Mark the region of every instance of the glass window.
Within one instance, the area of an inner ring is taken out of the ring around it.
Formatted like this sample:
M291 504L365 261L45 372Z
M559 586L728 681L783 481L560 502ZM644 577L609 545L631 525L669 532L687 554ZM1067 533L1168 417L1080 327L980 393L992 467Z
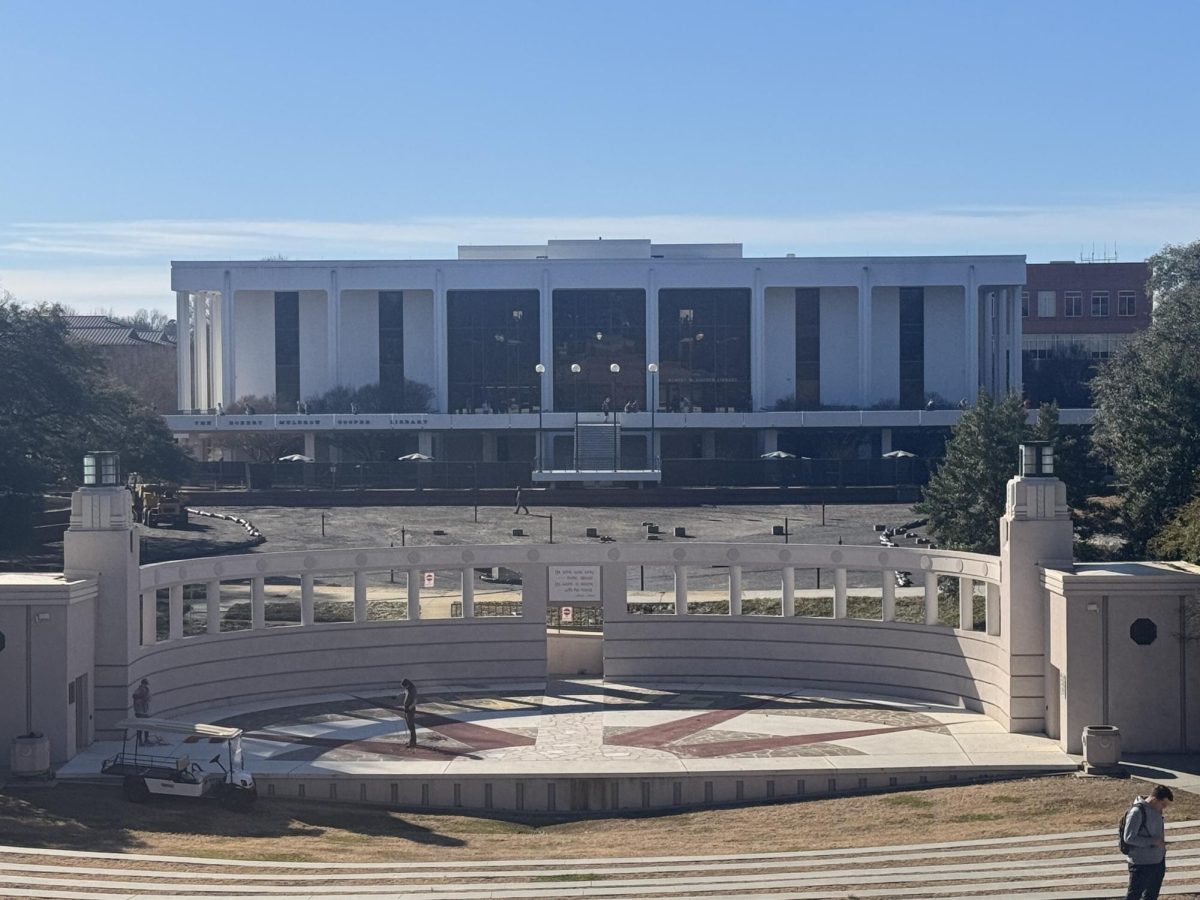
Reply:
M535 290L452 290L447 292L448 384L449 412L536 412L540 405L540 379L534 368L540 360L539 293Z
M275 399L276 409L282 412L290 412L300 399L299 292L276 292L274 296L275 350Z
M1081 317L1083 314L1083 295L1081 291L1066 291L1064 294L1064 317Z
M751 407L750 372L750 290L746 288L686 288L659 290L660 407L672 411L749 411Z
M646 293L644 289L562 289L553 291L554 409L561 411L600 411L606 398L612 410L621 411L635 403L640 410L645 401L646 370L645 321ZM570 371L574 363L582 367L578 377ZM610 366L619 365L619 372L612 373Z
M1056 314L1056 293L1053 291L1038 291L1038 317L1054 317Z
M1030 295L1028 290L1024 289L1021 292L1021 314L1024 319L1030 316Z
M820 288L797 288L795 295L795 340L796 346L795 409L820 409Z
M922 408L925 402L924 389L924 288L900 288L899 295L899 406L907 409Z
M403 291L379 291L378 307L379 373L379 385L385 396L393 396L399 392L403 409L404 367L403 296Z
M1098 317L1109 315L1109 291L1093 291L1091 297L1091 315Z
M1134 291L1118 291L1118 316L1129 317L1136 315L1136 295Z

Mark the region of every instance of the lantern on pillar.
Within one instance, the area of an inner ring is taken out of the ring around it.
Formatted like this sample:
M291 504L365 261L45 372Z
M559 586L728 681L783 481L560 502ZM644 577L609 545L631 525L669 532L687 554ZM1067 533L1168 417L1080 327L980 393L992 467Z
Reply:
M1020 476L1025 477L1054 477L1054 453L1053 446L1050 442L1042 441L1029 441L1020 445Z
M90 487L105 486L115 486L119 484L119 454L114 451L88 451L83 458L83 484Z

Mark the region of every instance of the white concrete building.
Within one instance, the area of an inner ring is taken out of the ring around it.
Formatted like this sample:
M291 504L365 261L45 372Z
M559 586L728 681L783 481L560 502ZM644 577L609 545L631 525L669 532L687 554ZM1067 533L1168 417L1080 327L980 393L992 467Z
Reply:
M246 396L271 397L281 413L336 386L355 388L376 383L398 397L406 380L431 387L433 412L451 419L425 424L430 428L526 429L531 451L538 414L615 409L689 415L687 421L659 421L661 428L710 429L732 426L729 414L787 413L791 419L738 421L736 427L785 428L801 423L796 412L855 409L922 410L972 401L980 386L996 393L1021 389L1020 289L1026 277L1024 256L807 258L744 258L739 244L655 244L647 240L583 240L532 246L462 246L456 260L356 261L213 261L172 263L172 286L179 302L179 410L190 413L233 412ZM630 438L651 424L636 418L623 422ZM184 420L171 422L179 430L205 430ZM458 417L500 414L508 419L471 420ZM370 412L413 412L399 407Z

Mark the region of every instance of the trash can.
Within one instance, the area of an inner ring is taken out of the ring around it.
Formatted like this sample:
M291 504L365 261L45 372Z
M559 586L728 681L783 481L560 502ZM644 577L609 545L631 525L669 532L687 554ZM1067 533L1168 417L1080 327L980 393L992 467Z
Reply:
M1085 763L1088 768L1116 768L1121 755L1121 738L1119 728L1109 725L1084 726L1082 737Z
M47 775L50 771L50 740L40 733L34 732L13 738L10 757L11 773L18 777L39 777Z

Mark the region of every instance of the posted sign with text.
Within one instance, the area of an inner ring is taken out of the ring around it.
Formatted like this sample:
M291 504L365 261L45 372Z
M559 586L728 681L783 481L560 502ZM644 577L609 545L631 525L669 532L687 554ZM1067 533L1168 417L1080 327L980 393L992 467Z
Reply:
M549 566L549 584L550 600L555 603L572 602L601 601L600 566Z

